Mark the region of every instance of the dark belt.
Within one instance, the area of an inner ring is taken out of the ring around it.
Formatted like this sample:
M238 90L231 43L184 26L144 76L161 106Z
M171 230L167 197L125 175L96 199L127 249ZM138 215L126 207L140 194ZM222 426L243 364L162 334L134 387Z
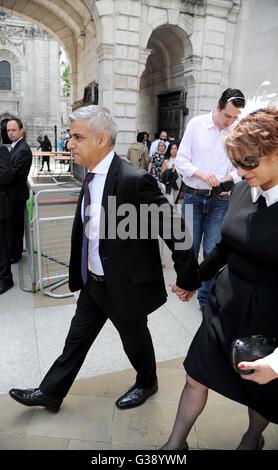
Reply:
M198 195L209 196L213 195L213 190L211 189L198 189L190 187L186 185L185 186L185 193L193 194L194 195Z
M97 282L104 282L105 279L103 275L98 275L93 273L89 271L88 274L88 276Z

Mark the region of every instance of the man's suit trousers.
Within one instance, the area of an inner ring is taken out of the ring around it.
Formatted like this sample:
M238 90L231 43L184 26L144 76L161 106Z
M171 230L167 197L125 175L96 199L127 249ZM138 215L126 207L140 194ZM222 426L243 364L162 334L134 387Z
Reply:
M109 318L119 333L122 341L123 347L132 365L137 372L136 383L137 387L146 388L150 387L156 382L156 367L154 351L151 336L147 326L147 316L140 321L132 322L122 321L112 305L106 286L105 282L98 282L89 277L85 288L81 292L77 304L75 316L73 317L62 355L56 360L42 381L40 388L47 395L61 398L65 397L84 361L88 351L107 320ZM109 342L107 345L107 355L111 354ZM132 320L132 305L130 311L130 317Z

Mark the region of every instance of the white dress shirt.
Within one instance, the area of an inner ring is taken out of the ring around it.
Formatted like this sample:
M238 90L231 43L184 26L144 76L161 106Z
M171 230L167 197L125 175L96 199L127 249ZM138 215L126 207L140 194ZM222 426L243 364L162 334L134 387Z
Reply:
M251 188L251 192L252 200L255 203L261 195L265 197L266 201L266 205L269 206L277 202L278 202L278 184L265 191L263 190L259 187ZM265 359L266 363L273 369L276 374L278 374L278 348L276 348L272 354L268 355Z
M13 142L12 141L11 148L14 148L17 143L24 138L22 137L19 138L19 139Z
M104 159L100 161L92 171L95 175L93 179L89 184L90 198L91 203L89 213L90 217L89 222L89 233L87 231L87 237L89 235L88 270L98 275L103 275L104 273L99 253L99 234L100 230L101 208L103 193L104 188L108 171L114 156L114 148L107 155ZM81 209L82 221L84 214L84 197L83 199Z
M186 185L198 189L211 189L210 185L194 175L195 171L200 170L211 175L215 175L220 182L228 175L232 177L235 183L241 179L238 175L236 170L229 160L224 147L224 138L231 133L235 126L235 123L227 128L221 130L216 127L213 120L213 115L211 111L209 114L201 115L191 119L188 124L178 150L175 165L177 172L183 176L183 180Z

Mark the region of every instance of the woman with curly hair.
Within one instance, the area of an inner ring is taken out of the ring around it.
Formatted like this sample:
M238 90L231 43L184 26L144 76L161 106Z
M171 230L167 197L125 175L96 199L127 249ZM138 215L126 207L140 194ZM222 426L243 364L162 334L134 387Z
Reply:
M264 444L262 433L270 422L278 424L278 409L277 405L278 387L278 348L263 358L250 362L240 362L236 364L237 372L231 362L231 345L236 338L262 335L267 338L272 337L278 338L278 317L277 312L278 296L278 109L274 107L260 110L242 119L231 134L224 140L228 155L243 181L236 184L231 197L230 204L222 225L222 239L200 266L201 280L208 280L215 276L210 289L207 313L190 346L184 365L187 375L172 433L162 449L183 449L187 447L186 438L196 420L206 405L208 390L212 389L225 396L248 407L249 425L238 446L238 450L260 450Z

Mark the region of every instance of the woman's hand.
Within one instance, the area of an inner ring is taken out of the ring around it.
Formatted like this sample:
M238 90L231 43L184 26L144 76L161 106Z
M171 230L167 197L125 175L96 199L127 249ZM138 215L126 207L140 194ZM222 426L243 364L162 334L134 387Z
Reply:
M188 291L177 286L176 283L175 283L170 284L170 285L172 292L176 294L180 299L182 301L189 301L192 297L194 295L195 291Z
M265 384L277 378L278 378L278 374L269 366L265 358L251 362L243 361L238 364L238 368L244 371L253 369L254 371L253 373L246 375L240 375L245 380L249 380L254 381L259 384Z

